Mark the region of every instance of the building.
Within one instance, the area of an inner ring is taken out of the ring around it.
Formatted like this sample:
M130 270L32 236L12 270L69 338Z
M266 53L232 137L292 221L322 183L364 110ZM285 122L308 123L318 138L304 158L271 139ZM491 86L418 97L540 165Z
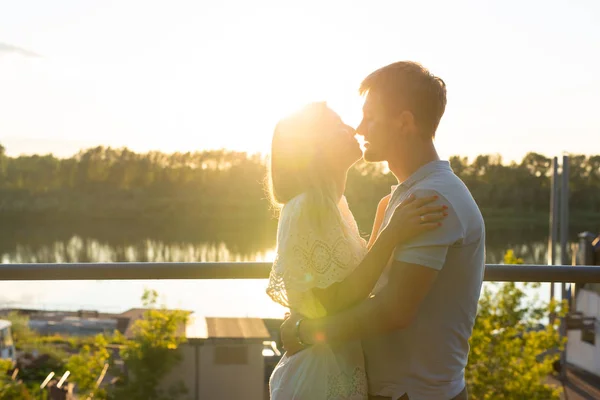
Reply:
M211 318L195 317L188 311L190 319L186 327L182 325L178 334L188 339L178 348L182 361L173 368L163 382L163 388L168 388L171 384L182 382L186 388L188 399L227 399L242 398L250 400L262 400L268 397L268 379L281 356L279 340L279 328L283 320L251 318ZM0 309L0 315L6 315L15 312L28 317L30 328L43 335L85 336L118 331L128 338L133 338L133 327L136 321L143 318L147 310L142 308L133 308L119 314L102 313L95 311L53 311L29 309ZM118 345L114 350L118 365L121 365L118 355Z
M16 353L14 344L12 339L11 330L12 325L10 321L2 320L0 318L0 359L7 359L12 361L16 361Z
M13 313L28 317L30 330L31 329L42 335L87 336L91 336L99 334L111 334L117 331L131 339L133 326L136 320L143 318L147 309L141 308L133 308L119 314L115 313L104 313L92 310L67 311L7 308L0 310L0 316L6 316ZM182 329L180 334L184 334L184 329Z
M571 318L569 325L567 348L566 354L568 363L594 375L600 377L600 284L588 284L578 287L575 296L575 309L574 318Z
M587 283L575 285L570 305L571 310L567 319L567 336L566 355L567 363L582 370L600 380L600 283ZM600 265L600 236L589 232L579 233L579 245L575 254L576 264L583 265Z
M0 309L0 314L5 316L14 313L28 317L30 330L31 329L42 335L52 335L87 336L99 334L109 334L115 331L125 332L130 324L131 320L128 315L108 313L101 313L97 311L82 310L74 311L56 311L32 309L11 309Z
M263 400L266 394L265 365L263 353L265 342L271 343L269 333L261 319L257 318L200 318L192 318L186 329L187 342L179 347L183 360L171 370L163 383L165 388L179 381L183 381L190 399L230 399Z
M268 388L268 381L272 373L282 356L283 350L283 345L280 336L280 327L283 323L283 319L262 319L271 337L270 342L265 342L265 346L263 353L265 364L265 384Z

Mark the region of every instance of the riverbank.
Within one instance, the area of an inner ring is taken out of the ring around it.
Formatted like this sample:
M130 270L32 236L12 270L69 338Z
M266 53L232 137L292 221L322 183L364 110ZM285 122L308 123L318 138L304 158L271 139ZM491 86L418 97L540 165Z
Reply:
M540 228L549 227L549 210L537 210L528 212L516 211L508 209L490 209L482 208L482 212L486 224L498 227L509 227L518 224ZM600 230L600 213L585 211L570 210L569 220L570 225L580 227L590 226L590 229Z

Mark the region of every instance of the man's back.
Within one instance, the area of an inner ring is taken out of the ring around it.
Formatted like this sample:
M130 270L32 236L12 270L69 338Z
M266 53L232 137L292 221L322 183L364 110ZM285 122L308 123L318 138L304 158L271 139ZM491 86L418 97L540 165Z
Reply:
M459 393L464 387L464 372L469 352L468 341L474 324L484 271L484 260L485 230L482 216L468 189L452 171L446 161L436 161L424 166L393 191L382 228L387 224L395 207L413 193L419 196L434 193L440 195L440 201L449 206L449 215L442 228L417 238L412 242L396 249L394 260L421 265L439 270L435 283L421 305L415 320L408 328L364 341L370 393L395 398L407 393L411 400L450 399ZM375 292L386 284L388 270L382 276Z

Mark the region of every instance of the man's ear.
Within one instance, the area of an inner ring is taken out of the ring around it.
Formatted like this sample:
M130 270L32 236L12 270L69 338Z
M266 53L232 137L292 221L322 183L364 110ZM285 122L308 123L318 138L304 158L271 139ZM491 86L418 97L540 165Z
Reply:
M414 127L415 121L414 116L412 112L407 110L404 110L398 115L392 118L392 123L394 127L399 130L403 130Z

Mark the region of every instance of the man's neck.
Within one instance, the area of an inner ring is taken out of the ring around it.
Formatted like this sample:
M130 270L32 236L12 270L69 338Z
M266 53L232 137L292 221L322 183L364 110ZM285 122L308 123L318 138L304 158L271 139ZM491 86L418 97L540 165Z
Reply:
M398 181L400 183L404 182L420 168L429 163L440 159L432 142L421 142L414 146L407 146L403 147L402 151L397 151L387 160L390 171L394 174Z

